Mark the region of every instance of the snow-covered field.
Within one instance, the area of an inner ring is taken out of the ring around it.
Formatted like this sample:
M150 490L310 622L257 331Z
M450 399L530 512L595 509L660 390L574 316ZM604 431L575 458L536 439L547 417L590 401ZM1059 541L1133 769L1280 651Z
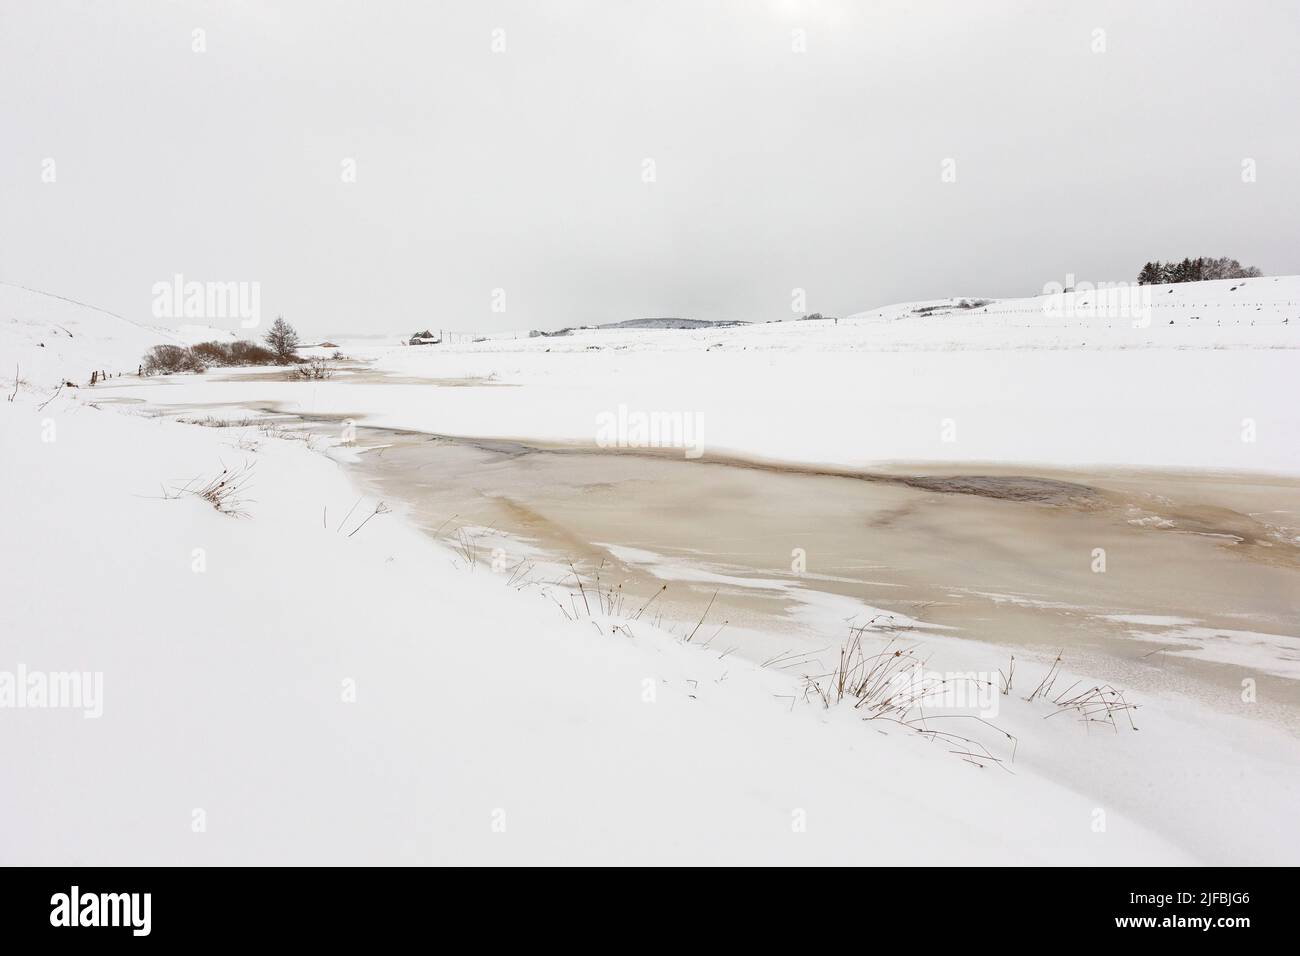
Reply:
M0 723L6 748L0 863L496 862L1087 863L1295 863L1300 842L1300 763L1289 731L1217 712L1172 694L1142 699L1135 730L1088 727L1027 696L1043 669L1024 662L1013 693L995 696L997 733L982 737L996 759L964 760L950 743L806 699L796 673L705 648L640 618L554 585L516 589L486 563L469 561L408 525L401 511L379 515L340 466L339 436L310 444L273 429L194 427L105 399L144 398L150 405L230 403L230 414L261 404L437 433L598 444L603 414L690 415L706 451L802 462L990 461L1300 473L1300 415L1295 398L1300 277L1155 289L1151 323L1046 316L1038 299L918 313L916 303L840 320L709 330L612 330L424 348L339 343L348 355L371 363L324 382L289 382L273 371L232 382L211 373L53 391L65 376L83 385L90 369L129 372L164 333L61 300L0 286L0 365L23 381L0 412L0 493L10 506L0 574L9 596L0 609ZM922 630L931 668L988 674L1006 665L1003 652ZM86 676L76 706L41 707L32 685L72 671ZM244 483L222 511L193 492L225 469Z
M559 337L501 338L463 345L403 346L341 341L343 351L392 376L391 383L345 373L306 389L270 374L260 383L241 383L238 398L279 403L293 411L354 416L368 424L458 435L597 444L609 420L652 421L688 427L697 450L793 462L860 466L889 462L988 462L1196 469L1284 474L1300 474L1300 408L1294 384L1300 374L1300 276L1151 287L1149 320L1099 317L1072 296L1003 300L978 309L914 311L937 303L916 303L882 309L839 321L805 321L703 330L590 330ZM230 402L236 394L223 382L179 378L130 393L161 402ZM409 379L448 379L463 387L432 389Z

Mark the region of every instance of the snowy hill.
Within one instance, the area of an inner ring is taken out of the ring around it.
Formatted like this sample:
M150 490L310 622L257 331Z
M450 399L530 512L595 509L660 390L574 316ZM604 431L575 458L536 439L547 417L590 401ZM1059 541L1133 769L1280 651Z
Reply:
M897 303L843 317L691 328L614 326L574 329L562 336L451 334L435 354L585 352L605 349L682 353L754 350L801 352L1066 349L1151 349L1300 348L1300 276L1291 275L1139 287L1135 286L1000 299L970 297ZM380 358L386 366L413 372L436 358L358 341L348 345L358 353Z
M17 367L20 377L38 386L53 385L65 378L79 383L88 379L92 371L134 372L146 350L158 344L188 345L204 341L229 341L239 338L233 332L192 324L173 329L146 325L72 299L0 282L0 366L7 378Z
M150 328L177 340L182 344L191 345L208 342L234 342L244 337L231 330L215 328L211 326L192 324L187 324L172 328L161 326L151 326Z
M898 325L905 329L938 328L952 331L969 330L976 338L983 329L1094 329L1120 344L1147 342L1154 345L1222 345L1269 340L1281 344L1294 344L1293 336L1277 334L1300 321L1300 276L1271 276L1257 278L1096 289L1082 287L1077 291L1007 299L960 298L896 304L858 313L840 321L842 325ZM1242 333L1247 329L1262 330L1254 333Z
M711 329L585 329L559 338L498 338L427 348L346 346L349 355L373 361L375 369L410 378L475 380L533 389L529 400L498 386L465 392L411 386L411 395L385 390L383 407L367 405L380 396L313 391L314 410L353 414L369 409L373 423L445 434L590 443L598 416L620 409L689 413L706 426L708 450L774 460L859 467L880 462L994 462L1064 466L1216 469L1235 472L1299 473L1300 419L1293 397L1300 342L1300 275L1142 287L1129 302L1087 292L988 301L950 299L893 305L845 318L764 323ZM259 399L292 399L267 389Z

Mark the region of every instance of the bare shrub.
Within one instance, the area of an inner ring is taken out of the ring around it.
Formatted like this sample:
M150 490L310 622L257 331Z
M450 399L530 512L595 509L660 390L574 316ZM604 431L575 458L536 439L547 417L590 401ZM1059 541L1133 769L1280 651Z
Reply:
M191 345L191 352L201 361L210 366L222 366L230 364L228 346L224 343L213 341Z
M206 370L206 366L200 357L191 349L175 345L158 345L149 350L143 358L143 370L148 374L168 374L184 372L202 373Z
M247 502L242 493L252 477L253 463L247 463L233 473L225 468L205 484L194 491L199 497L213 505L218 512L238 517L247 516L242 506Z
M323 358L315 357L297 367L291 375L294 379L309 380L325 380L331 378L333 374L333 370Z
M252 476L254 462L248 462L233 472L223 465L222 470L206 481L196 477L170 492L163 486L163 499L171 500L188 495L194 495L210 503L219 512L236 517L247 517L244 506L247 502L245 491Z
M239 340L229 344L229 352L232 365L268 365L277 364L277 356L273 351L246 340Z
M243 340L237 340L228 342L212 341L195 344L190 350L202 361L209 366L220 366L224 367L268 365L279 364L278 358L274 352L255 343Z

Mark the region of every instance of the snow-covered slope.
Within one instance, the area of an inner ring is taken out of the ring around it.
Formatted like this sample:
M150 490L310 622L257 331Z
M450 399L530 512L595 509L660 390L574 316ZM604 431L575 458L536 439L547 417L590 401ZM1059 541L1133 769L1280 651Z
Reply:
M1063 466L1213 469L1238 472L1300 474L1300 405L1295 402L1295 382L1300 374L1300 276L1149 287L1149 314L1108 315L1088 293L1003 300L960 309L956 300L895 305L845 319L781 322L730 328L585 330L555 338L504 339L414 348L341 341L344 351L395 375L384 388L356 387L343 376L307 394L287 383L263 382L240 397L355 416L369 424L470 436L598 443L598 422L622 408L636 414L689 414L706 452L760 457L778 461L859 467L886 462L995 462ZM230 401L230 391L191 381L172 385L176 401ZM417 379L483 380L483 388L431 389Z
M1148 292L1158 311L1185 309L1230 310L1222 314L1212 311L1209 318L1226 318L1232 311L1260 308L1271 318L1288 313L1282 308L1290 298L1293 305L1300 305L1300 276L1268 276L1245 279L1221 280L1137 287ZM994 299L955 298L895 304L851 315L844 322L898 320L923 312L936 316L947 314L972 314L996 317L1042 310L1050 294L1026 297ZM1063 294L1080 305L1106 295L1106 289L1092 290L1081 283L1077 292Z
M36 385L53 385L66 378L79 384L87 381L92 371L135 372L143 354L158 343L186 345L208 341L232 341L239 337L234 332L197 325L187 325L172 329L143 324L81 302L7 283L0 283L0 369L7 380L17 367L20 377Z
M95 369L116 373L135 369L142 355L152 346L166 342L178 342L175 337L81 302L9 284L0 284L0 365L7 377L18 367L20 377L38 385L52 385L64 378L80 383Z
M854 351L997 349L1246 348L1300 347L1300 275L1094 290L1079 284L1080 291L1013 298L967 297L897 303L839 318L763 322L736 326L693 329L589 327L565 335L529 338L525 331L484 336L468 332L448 333L443 345L421 351L357 340L336 339L358 354L386 354L385 366L415 365L439 353L586 352L609 348L628 351L689 352L709 350Z
M902 330L940 329L955 337L976 339L998 329L1045 329L1095 331L1104 343L1165 345L1218 345L1267 343L1294 344L1294 338L1286 333L1300 318L1300 276L1273 276L1253 278L1097 290L1080 285L1079 290L1005 299L960 298L896 304L858 313L841 320L845 326L894 326Z
M234 342L243 337L233 331L199 324L187 324L171 328L157 326L152 328L186 345L210 342Z

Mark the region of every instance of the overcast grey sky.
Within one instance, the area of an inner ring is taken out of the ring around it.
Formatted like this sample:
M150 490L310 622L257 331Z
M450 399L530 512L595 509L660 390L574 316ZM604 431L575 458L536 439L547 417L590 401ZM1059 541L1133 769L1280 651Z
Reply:
M1090 282L1133 278L1145 259L1228 254L1271 273L1300 272L1300 3L1280 2L831 2L827 0L515 2L0 0L0 280L63 294L149 322L153 284L180 272L188 280L261 282L262 310L315 332L548 327L656 315L765 320L791 316L792 289L806 289L807 309L840 315L895 301L962 295L1029 295L1070 272ZM1254 160L1257 181L1243 183L1243 160ZM504 289L505 312L493 312L493 289ZM944 160L955 160L955 182L943 182Z

